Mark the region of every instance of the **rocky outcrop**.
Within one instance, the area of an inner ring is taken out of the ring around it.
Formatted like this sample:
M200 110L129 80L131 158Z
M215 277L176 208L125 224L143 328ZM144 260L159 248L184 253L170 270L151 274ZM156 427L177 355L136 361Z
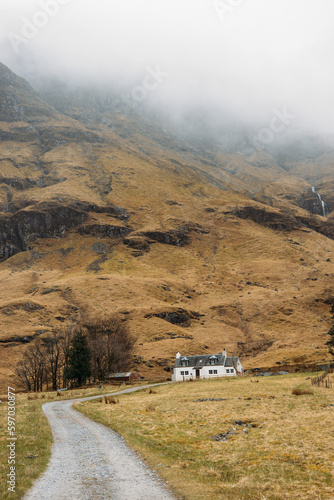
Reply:
M98 206L86 202L76 201L67 201L69 203L45 202L16 211L14 214L0 217L0 261L8 258L18 253L29 249L29 244L33 242L38 238L60 238L64 237L67 230L80 225L87 221L89 213L102 213L119 220L128 220L129 216L126 211L121 207L113 205L105 206ZM89 234L93 236L116 238L123 236L129 233L130 229L123 226L110 224L88 224L79 229L80 234L85 235Z
M24 142L39 142L39 136L37 130L32 126L28 123L18 122L20 123L15 123L8 125L5 127L0 123L0 141L3 142L7 141Z
M8 186L21 191L35 187L37 183L34 179L24 178L18 178L0 177L0 184L5 184Z
M311 218L303 217L296 217L296 220L302 224L306 227L319 233L327 237L327 238L334 239L334 220L330 220L322 218L316 217L309 217Z
M175 246L181 247L187 245L189 242L189 237L187 231L178 230L174 230L164 231L159 230L155 231L148 231L143 234L152 240L156 241L156 242L165 244Z
M174 325L177 325L183 327L190 327L192 319L198 320L202 316L200 313L193 311L188 311L179 307L178 309L163 311L155 313L146 314L145 318L150 318L155 317L160 318Z
M0 218L0 260L4 260L19 252L27 250L29 244L39 238L48 238L46 237L60 238L65 235L66 230L85 221L87 217L87 213L77 210L71 207L50 203L45 206L41 205L40 207L18 211L13 215Z
M48 105L36 94L28 83L10 70L4 65L0 63L0 121L7 122L21 122L33 117L39 117L44 118L49 117L55 114L55 110Z
M162 230L156 230L143 232L142 234L148 238L159 243L175 246L181 247L187 245L190 241L189 234L193 231L198 233L205 234L210 232L202 226L198 224L189 222L181 225L176 229L172 229L164 231Z
M247 206L243 207L234 209L231 213L239 218L244 219L249 219L261 225L269 228L274 230L283 231L293 231L301 227L302 223L297 221L295 218L288 214L281 212L274 212L255 206Z
M304 193L301 197L300 206L305 209L312 214L314 214L322 216L324 215L323 211L323 207L320 199L317 192L311 191Z
M18 303L14 304L6 305L0 308L1 313L8 316L14 315L17 311L33 312L38 311L44 309L44 306L41 305L37 303L29 302L25 302L27 303Z
M141 256L150 251L150 244L153 242L146 238L139 236L131 236L129 237L124 239L123 243L130 248L134 250L133 255L133 256L137 257Z
M85 202L77 201L70 204L75 208L85 211L94 213L105 214L111 217L116 218L122 221L127 221L130 217L126 209L116 205L110 204L103 206L92 204Z
M96 133L89 130L79 123L69 118L66 118L58 112L38 95L26 81L13 73L4 65L0 63L0 122L5 122L6 126L2 127L0 123L0 141L20 141L24 142L31 141L41 143L44 151L48 151L56 147L74 142L79 143L87 142L92 143L103 143L104 139Z
M82 235L99 236L97 237L108 238L106 237L113 239L121 237L127 234L132 230L128 228L123 226L110 225L106 224L89 224L81 227L80 226L79 233Z
M295 216L282 212L274 212L255 206L247 206L235 209L230 213L242 219L249 219L261 225L277 231L287 231L289 232L304 228L307 228L317 232L331 239L334 239L334 221L314 216L307 217Z
M88 130L86 130L81 127L76 127L75 124L71 124L71 126L49 126L41 128L38 128L39 132L39 137L42 143L45 150L48 151L59 146L67 145L73 142L81 144L85 142L92 143L103 143L104 141L102 137L95 133Z

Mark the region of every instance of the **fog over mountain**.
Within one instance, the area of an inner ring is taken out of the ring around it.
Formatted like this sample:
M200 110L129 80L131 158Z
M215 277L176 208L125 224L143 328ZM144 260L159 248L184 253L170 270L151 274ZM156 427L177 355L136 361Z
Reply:
M235 117L245 123L256 123L267 126L279 112L287 117L285 127L314 129L323 132L334 132L332 112L334 80L331 58L334 47L331 24L334 12L334 4L329 0L312 1L308 0L246 0L98 0L2 0L0 26L0 60L35 85L44 77L57 78L73 85L83 84L111 89L130 96L130 108L142 104L162 107L177 118L194 109L205 110L211 117L213 109L220 120Z

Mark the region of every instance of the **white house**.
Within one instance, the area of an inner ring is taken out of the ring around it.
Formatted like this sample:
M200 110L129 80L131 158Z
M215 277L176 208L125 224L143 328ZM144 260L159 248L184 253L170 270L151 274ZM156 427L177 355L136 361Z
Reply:
M244 371L240 361L238 357L228 357L225 350L222 353L214 355L181 356L180 352L176 355L176 359L172 376L172 381L178 382L193 379L204 379L242 375Z

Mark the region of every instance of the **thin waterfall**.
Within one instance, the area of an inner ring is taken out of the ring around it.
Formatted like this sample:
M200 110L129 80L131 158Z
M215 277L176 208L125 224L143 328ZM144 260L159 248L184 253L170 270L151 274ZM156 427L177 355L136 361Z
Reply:
M314 186L312 188L312 192L316 194L318 197L322 207L323 216L325 217L327 215L326 204L322 199L321 195L316 190Z

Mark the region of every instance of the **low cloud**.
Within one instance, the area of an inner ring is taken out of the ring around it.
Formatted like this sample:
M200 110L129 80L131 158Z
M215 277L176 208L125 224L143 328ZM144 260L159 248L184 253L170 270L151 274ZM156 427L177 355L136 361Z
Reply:
M73 83L99 84L138 89L145 82L153 87L154 83L147 75L154 70L166 75L150 95L150 100L177 115L193 108L213 109L224 116L235 116L244 121L266 123L272 118L274 110L286 108L299 125L334 132L334 123L332 115L334 84L334 70L332 64L334 36L331 24L334 16L334 3L330 0L279 0L110 0L2 0L0 10L0 59L15 71L29 78L38 75L55 76Z

